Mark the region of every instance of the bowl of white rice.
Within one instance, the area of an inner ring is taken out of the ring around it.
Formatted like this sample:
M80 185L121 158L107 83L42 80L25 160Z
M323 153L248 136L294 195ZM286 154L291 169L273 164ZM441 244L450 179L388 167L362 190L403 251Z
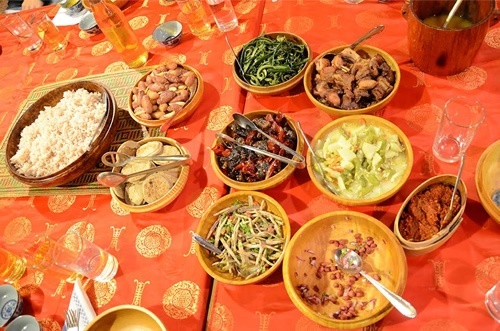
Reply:
M103 85L89 81L80 81L66 84L47 93L23 111L9 133L6 151L7 166L12 176L23 183L32 186L41 187L60 186L68 183L90 170L98 163L101 155L107 151L113 141L117 126L118 120L116 101L110 91Z

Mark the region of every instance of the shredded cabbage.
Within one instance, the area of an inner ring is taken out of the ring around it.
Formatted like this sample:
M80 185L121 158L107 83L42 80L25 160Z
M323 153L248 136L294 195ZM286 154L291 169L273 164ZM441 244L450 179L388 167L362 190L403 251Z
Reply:
M401 179L408 165L404 146L395 133L387 129L361 123L346 123L329 133L323 140L318 142L315 152L321 159L320 163L325 173L326 179L336 187L339 195L347 198L358 199L367 199L376 197L392 189ZM314 163L314 170L319 173L318 164Z

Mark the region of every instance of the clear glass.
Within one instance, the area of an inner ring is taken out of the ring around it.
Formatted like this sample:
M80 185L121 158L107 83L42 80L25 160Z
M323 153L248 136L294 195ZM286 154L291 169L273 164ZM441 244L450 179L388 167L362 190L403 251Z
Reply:
M234 9L230 0L206 0L209 7L216 23L220 31L225 32L232 30L238 26L238 20L235 13Z
M54 24L45 12L35 12L30 16L29 23L33 30L37 32L40 38L54 51L58 51L64 49L67 45L68 42L65 37Z
M440 123L433 144L433 153L439 160L450 163L457 162L466 151L473 139L478 126L484 121L485 113L483 106L477 100L461 96L457 96L447 101L442 112Z
M496 321L500 323L500 281L498 281L490 290L486 292L485 299L485 304L486 308L489 313Z
M201 35L210 31L211 27L208 17L206 13L200 0L176 0L177 3L188 24L191 31L194 35Z
M60 266L71 270L84 276L97 281L104 282L110 281L116 274L118 267L118 262L115 257L103 249L81 236L75 232L68 232L59 239L56 243L53 250L53 258L56 264Z
M13 35L17 38L21 45L30 52L34 53L40 50L43 44L42 40L21 17L17 14L8 14L6 18L2 22L3 26Z

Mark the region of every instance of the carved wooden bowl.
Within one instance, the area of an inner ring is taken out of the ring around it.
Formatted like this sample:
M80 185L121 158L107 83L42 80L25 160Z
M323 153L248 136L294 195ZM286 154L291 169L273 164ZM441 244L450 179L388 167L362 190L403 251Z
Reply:
M118 115L116 101L109 89L102 85L91 81L75 81L54 89L43 96L27 108L23 112L8 134L6 153L6 161L9 172L13 177L21 182L30 186L43 187L47 187L64 185L90 170L98 163L102 154L108 151L117 129ZM71 90L83 88L91 92L97 92L101 93L103 100L107 102L107 110L101 123L99 132L85 153L76 160L64 168L50 175L39 177L22 176L10 161L17 151L23 129L35 121L45 106L54 106L62 99L64 91Z

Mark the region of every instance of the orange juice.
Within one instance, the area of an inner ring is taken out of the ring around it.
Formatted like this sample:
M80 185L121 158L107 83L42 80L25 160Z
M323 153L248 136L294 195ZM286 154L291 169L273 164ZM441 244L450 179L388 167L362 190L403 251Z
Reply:
M47 21L43 21L38 24L37 29L38 35L53 49L51 50L57 51L62 49L66 47L67 43L63 34L61 34L57 27L53 23L53 22L49 20Z
M178 0L177 2L193 34L196 35L207 33L211 27L209 22L205 11L200 0Z
M23 259L5 250L0 248L0 280L6 282L11 283L15 282L21 278L25 272L26 268L25 263Z

